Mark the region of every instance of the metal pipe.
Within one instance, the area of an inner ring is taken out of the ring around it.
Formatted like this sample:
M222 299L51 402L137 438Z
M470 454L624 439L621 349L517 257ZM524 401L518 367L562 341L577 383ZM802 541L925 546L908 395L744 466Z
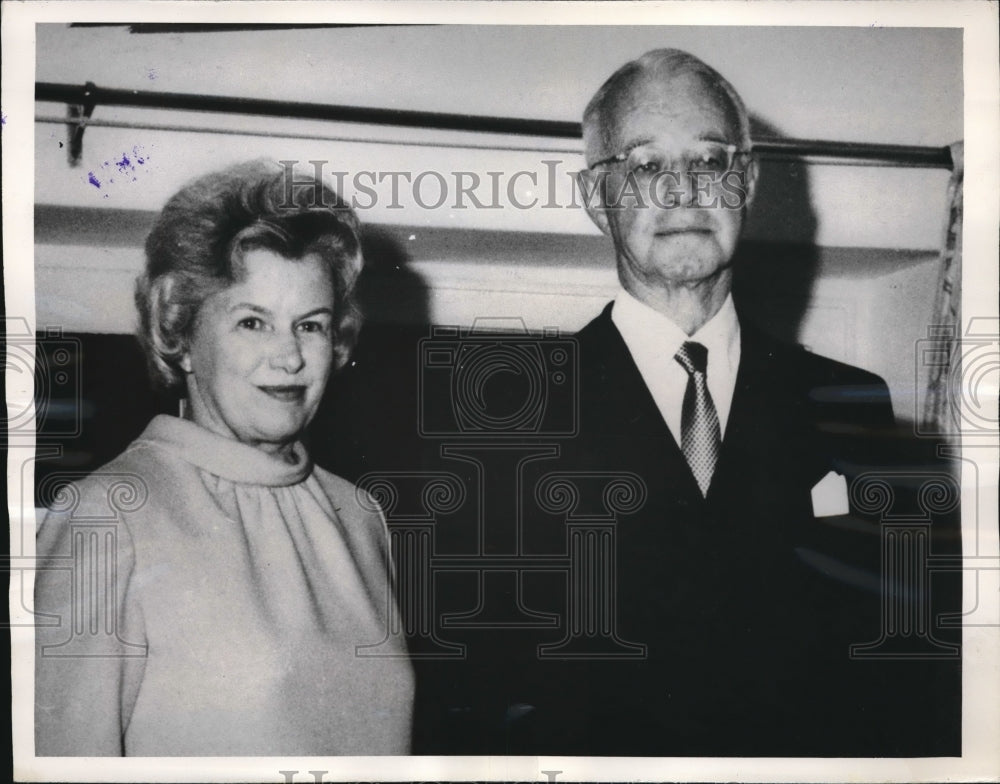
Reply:
M579 139L582 135L580 123L575 122L389 109L225 96L103 88L92 84L82 85L36 82L35 101L61 102L71 105L108 105L305 119L400 127L569 139ZM938 147L790 139L760 138L754 140L754 151L769 157L818 157L885 165L926 167L952 169L952 161L949 147Z

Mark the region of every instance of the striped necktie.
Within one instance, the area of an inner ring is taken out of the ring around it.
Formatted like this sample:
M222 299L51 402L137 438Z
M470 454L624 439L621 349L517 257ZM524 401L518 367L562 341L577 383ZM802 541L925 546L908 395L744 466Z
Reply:
M689 341L684 343L675 358L688 374L689 378L683 401L681 430L682 434L682 451L701 490L702 495L706 497L721 449L721 437L718 416L707 386L706 373L708 352L705 346L696 342Z

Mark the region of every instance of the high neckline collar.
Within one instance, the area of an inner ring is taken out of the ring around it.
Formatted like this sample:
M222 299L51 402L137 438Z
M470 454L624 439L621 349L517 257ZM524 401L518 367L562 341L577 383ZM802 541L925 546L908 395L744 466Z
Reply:
M691 336L687 335L676 322L635 297L622 287L615 300L611 314L612 320L623 336L632 354L645 346L658 355L674 356L684 342L691 341L704 345L709 351L710 362L717 358L724 357L729 358L727 372L735 374L739 357L740 327L731 292L726 298L719 311Z
M157 415L139 438L175 453L184 460L218 477L239 483L269 486L288 486L304 480L312 470L312 463L306 450L300 442L294 443L291 453L296 462L291 463L251 446L212 432L190 421L167 415Z

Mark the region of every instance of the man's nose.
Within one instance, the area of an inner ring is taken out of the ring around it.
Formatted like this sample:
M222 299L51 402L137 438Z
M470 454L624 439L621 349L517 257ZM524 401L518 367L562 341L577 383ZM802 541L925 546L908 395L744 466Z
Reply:
M294 331L276 334L272 348L270 360L271 367L293 374L301 370L305 363L298 336Z
M693 205L697 201L698 187L697 177L691 172L677 168L665 173L656 184L658 190L656 204L660 206L673 207L685 207Z

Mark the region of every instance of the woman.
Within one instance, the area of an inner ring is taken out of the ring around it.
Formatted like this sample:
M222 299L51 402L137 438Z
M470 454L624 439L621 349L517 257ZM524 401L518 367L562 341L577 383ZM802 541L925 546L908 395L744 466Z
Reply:
M146 271L136 284L141 336L154 380L187 393L182 418L158 415L121 456L61 494L39 529L36 609L40 619L36 647L36 751L37 755L262 755L407 754L414 682L401 637L389 629L391 602L387 531L377 505L348 482L312 465L300 439L316 411L331 371L345 364L361 322L352 293L362 262L357 217L323 183L287 185L282 168L257 161L204 177L184 188L165 205L146 243Z

